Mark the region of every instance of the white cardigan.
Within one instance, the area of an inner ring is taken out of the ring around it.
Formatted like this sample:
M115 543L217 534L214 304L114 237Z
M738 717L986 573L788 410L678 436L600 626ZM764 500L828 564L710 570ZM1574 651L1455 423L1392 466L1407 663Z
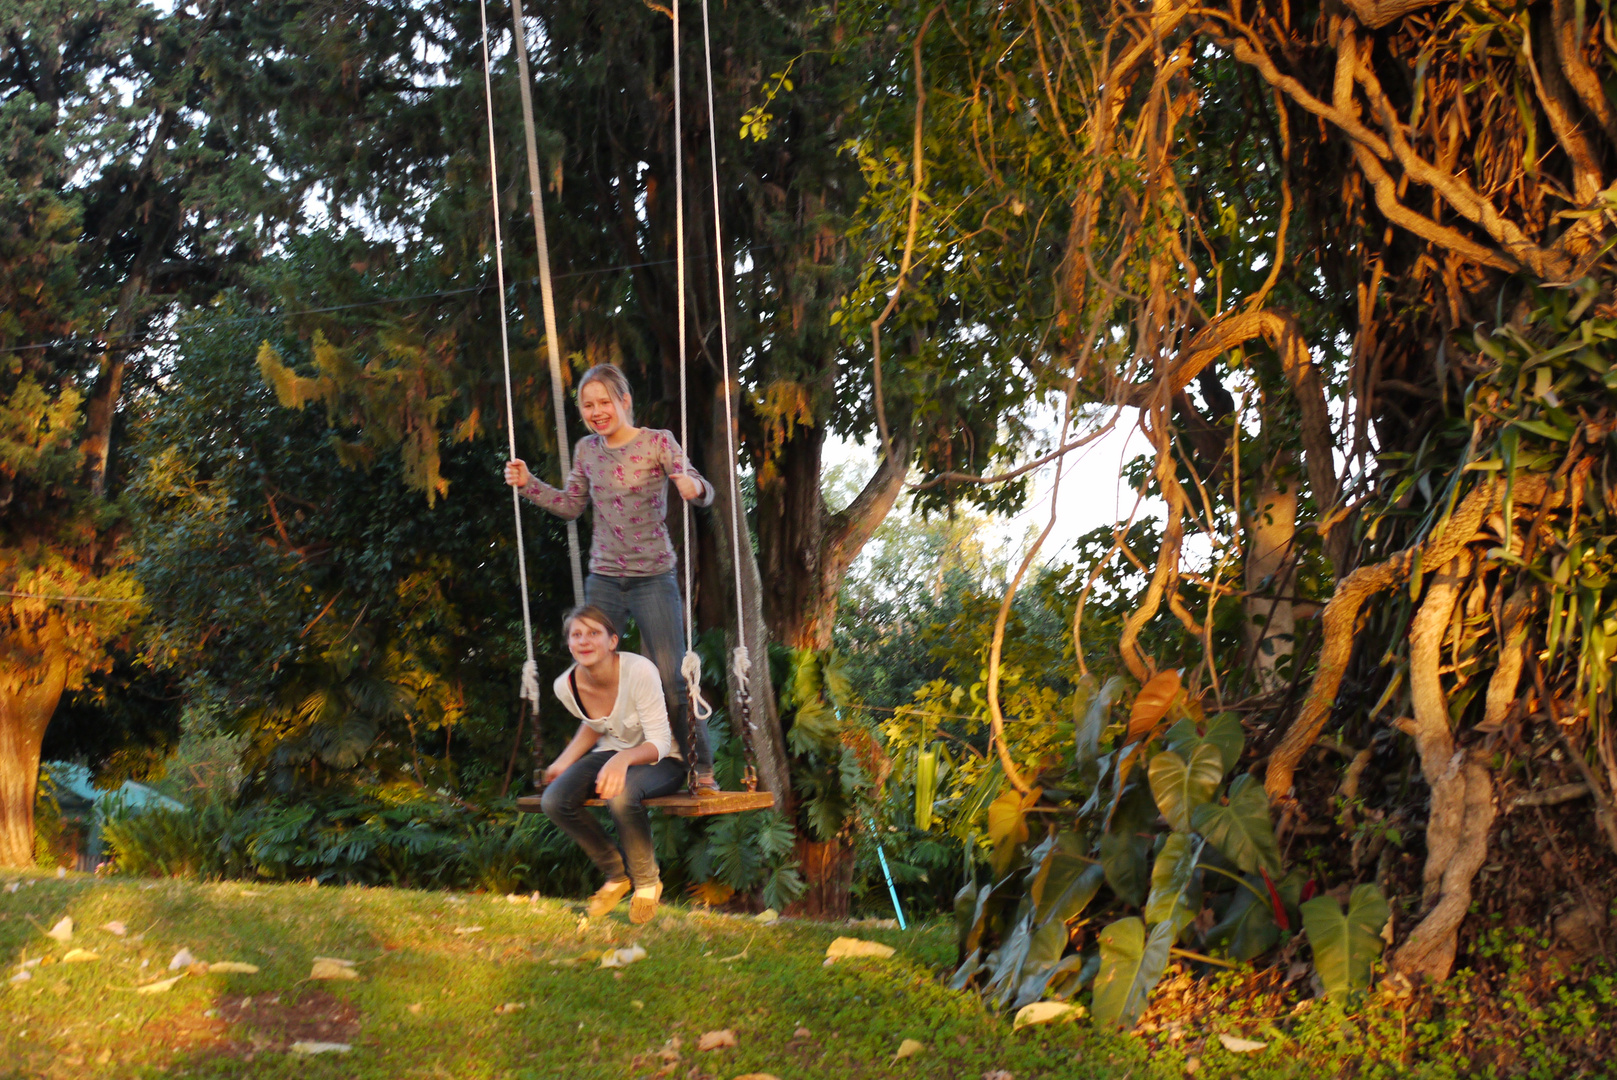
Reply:
M555 679L553 686L556 696L567 710L601 736L594 749L598 751L615 751L632 749L648 741L658 749L658 761L668 757L684 760L673 742L659 671L654 663L641 655L628 652L619 652L619 685L616 699L607 717L587 718L580 703L573 694L570 678L577 664L571 666Z

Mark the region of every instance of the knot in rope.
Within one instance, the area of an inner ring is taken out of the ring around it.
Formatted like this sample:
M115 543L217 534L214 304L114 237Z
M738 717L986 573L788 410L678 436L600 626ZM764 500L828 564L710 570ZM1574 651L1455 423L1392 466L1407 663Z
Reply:
M738 646L734 649L732 663L732 670L737 682L738 693L744 695L750 695L750 679L751 663L749 650L744 646Z
M535 660L531 658L525 661L522 671L520 696L524 700L530 702L537 714L540 703L540 690L537 664Z
M688 650L684 657L680 668L686 683L694 716L700 720L705 720L712 716L713 709L705 700L701 692L702 665L699 655L693 650Z

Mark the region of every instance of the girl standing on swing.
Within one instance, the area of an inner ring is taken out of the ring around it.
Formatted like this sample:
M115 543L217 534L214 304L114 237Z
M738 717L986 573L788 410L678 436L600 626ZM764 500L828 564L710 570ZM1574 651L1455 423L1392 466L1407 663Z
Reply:
M684 633L675 555L667 527L667 486L670 480L685 501L704 508L714 502L714 487L694 470L671 431L633 426L632 394L622 370L612 364L599 364L584 372L575 395L584 422L591 432L578 442L565 488L559 490L535 478L521 459L507 462L504 479L530 501L564 519L576 519L590 505L594 516L585 602L599 609L618 627L632 617L641 630L641 648L658 669L668 715L686 746L680 725L689 724L695 751L698 794L717 790L705 719L691 716L678 683Z

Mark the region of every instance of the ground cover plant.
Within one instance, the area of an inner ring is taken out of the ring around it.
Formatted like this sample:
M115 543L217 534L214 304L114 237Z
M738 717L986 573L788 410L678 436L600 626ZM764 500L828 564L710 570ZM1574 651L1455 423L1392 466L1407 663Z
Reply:
M1499 960L1494 976L1457 978L1424 1003L1385 993L1339 1002L1281 984L1280 975L1242 972L1211 988L1175 969L1134 1039L1110 1034L1081 1019L1017 1030L973 996L954 993L943 984L954 957L954 928L937 922L907 932L879 923L774 922L672 905L648 927L632 927L622 915L587 923L574 903L538 897L371 888L116 879L26 873L7 875L0 887L0 1077L465 1077L479 1080L572 1077L883 1077L1095 1078L1393 1076L1605 1076L1617 982L1609 965L1584 966L1502 933L1485 950ZM829 944L842 935L891 946L893 957L824 962ZM317 957L352 961L356 979L310 979ZM601 967L603 954L639 944L647 957L620 969ZM734 1047L697 1050L704 1033L728 1030ZM344 1043L348 1052L298 1053L297 1043ZM74 919L71 941L47 936L66 915ZM223 961L254 965L258 972L202 971ZM189 950L191 968L169 970L180 949ZM164 993L137 990L179 976ZM74 949L95 953L93 961L69 962ZM900 1057L907 1039L920 1048Z

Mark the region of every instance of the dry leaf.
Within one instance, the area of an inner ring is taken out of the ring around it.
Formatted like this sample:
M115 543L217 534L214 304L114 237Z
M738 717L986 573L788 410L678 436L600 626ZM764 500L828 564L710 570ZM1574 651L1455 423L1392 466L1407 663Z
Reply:
M103 924L102 929L119 937L125 936L127 932L127 928L125 923L119 920L115 920L107 923Z
M149 994L164 993L168 991L183 978L182 974L170 978L144 985L136 988L135 992L139 994Z
M764 925L771 925L779 921L780 917L779 912L772 908L768 908L754 917L755 921Z
M644 1009L644 1002L640 1000L631 1000L630 1005L636 1009Z
M882 959L890 958L896 952L893 947L876 942L847 937L838 937L827 947L826 958L833 961L838 959L866 957Z
M92 962L100 959L99 954L82 948L75 948L66 953L62 958L62 963L83 963Z
M1005 1070L992 1070L983 1074L982 1080L1014 1080L1013 1074Z
M608 950L602 955L599 967L604 968L623 968L646 958L648 954L640 945L636 944L628 948Z
M1053 1022L1059 1019L1075 1019L1083 1013L1080 1007L1064 1002L1042 1001L1026 1005L1016 1013L1012 1031L1029 1026Z
M1144 684L1136 698L1131 710L1125 743L1133 743L1150 733L1167 714L1182 692L1182 685L1177 671L1170 670L1159 673Z
M313 1055L325 1053L348 1053L352 1049L350 1044L310 1041L293 1042L290 1048L293 1053L304 1055Z
M64 943L71 941L73 936L74 922L71 916L64 916L47 932L47 936L57 941Z
M901 1043L896 1053L894 1060L906 1059L922 1052L925 1048L924 1044L917 1040L905 1038Z
M734 1080L780 1080L772 1074L764 1073L746 1073L735 1077Z
M527 1008L526 1003L516 1002L508 1002L494 1007L494 1012L501 1015L515 1012Z
M698 1051L709 1051L737 1046L737 1039L733 1029L721 1029L704 1033L699 1037Z
M20 886L20 882L14 881L6 883L5 890L8 894L13 894L17 892Z
M479 933L484 930L484 926L478 925L477 926L459 927L454 929L453 933L457 935L467 935Z
M414 1015L418 1016L422 1014L423 1008L422 1003L418 1002L407 1005L407 1011Z
M357 980L360 976L354 968L354 962L333 958L315 957L308 978L312 980Z
M208 971L212 973L257 974L260 970L258 966L248 963L232 961L220 961L208 965Z
M197 961L188 948L182 948L173 956L167 970L174 971L179 971L187 968Z
M1268 1043L1241 1038L1220 1032L1218 1038L1220 1043L1228 1050L1235 1053L1253 1053L1265 1049Z
M680 1060L681 1039L677 1036L672 1036L657 1053L659 1057L666 1065L672 1065Z
M808 1028L799 1026L794 1032L792 1037L795 1039L812 1037L812 1032Z
M8 981L13 984L19 984L31 980L33 975L31 970L24 969L11 976Z

